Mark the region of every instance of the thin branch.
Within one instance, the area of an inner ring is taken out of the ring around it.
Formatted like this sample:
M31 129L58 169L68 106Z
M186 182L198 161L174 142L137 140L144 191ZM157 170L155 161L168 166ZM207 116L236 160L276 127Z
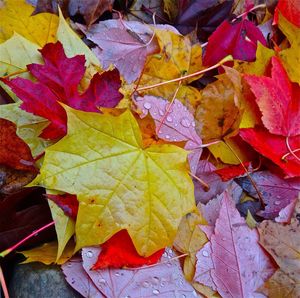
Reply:
M9 298L9 295L5 280L3 272L1 266L0 267L0 283L4 294L4 298Z
M189 172L190 176L191 176L195 179L202 185L205 190L205 191L209 191L210 190L210 186L204 181L200 178L195 175L191 172Z
M212 66L202 70L198 71L194 73L190 74L177 78L166 81L152 85L143 87L137 89L138 92L154 88L171 83L178 82L182 80L188 79L199 75L207 72L220 66L226 62L231 61L233 59L231 55L230 55L228 56L227 56L219 62L216 64Z
M5 250L0 253L0 257L4 257L17 248L29 239L35 236L40 232L41 232L51 226L55 224L55 222L53 221L34 231L30 234L17 243L11 247Z
M287 135L285 142L286 140L286 145L290 154L294 157L300 162L300 159L294 152L291 148L290 144L289 143L289 138Z
M240 163L245 171L249 180L256 191L259 198L261 204L264 209L265 206L262 195L261 194L255 182L252 178L248 170L245 166L241 159L239 157L230 145L224 140L223 140L225 144L230 150L234 155Z

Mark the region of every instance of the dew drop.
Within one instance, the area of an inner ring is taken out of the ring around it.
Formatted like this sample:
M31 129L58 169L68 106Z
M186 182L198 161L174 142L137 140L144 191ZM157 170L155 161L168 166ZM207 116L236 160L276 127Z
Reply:
M119 277L117 276L120 276L120 274L121 273L117 272L116 271L115 276Z
M277 206L280 205L281 202L279 201L275 201L274 204L275 205Z
M166 139L170 139L170 136L168 135L165 136Z
M153 115L156 116L157 114L157 112L153 112Z
M162 131L160 129L158 133L161 134L162 134Z
M67 267L70 267L68 268L72 267L72 263L70 261L67 265Z
M174 126L177 127L178 125L178 123L175 123Z
M159 113L162 117L164 115L164 111L163 110L159 110Z
M147 281L144 281L142 285L143 285L144 288L148 288L150 285L151 284Z
M155 289L151 292L155 295L157 295L161 292L157 289Z
M195 127L196 125L195 121L192 121L192 126Z
M135 100L138 101L142 101L144 99L141 97L136 97Z
M150 110L152 106L151 103L147 102L146 101L143 105L145 109L149 110L149 108Z
M165 282L161 282L160 285L162 287L164 287L166 283Z
M99 283L102 284L106 284L106 280L102 278L103 279L99 279Z
M282 197L279 195L277 195L276 198L279 199Z
M167 116L166 120L169 122L172 122L173 120L171 116Z
M223 236L222 241L225 241L227 239L224 237Z
M204 257L208 257L209 255L209 254L205 249L204 251L203 249L202 254Z
M186 295L182 294L181 297L182 298L186 298Z
M190 127L191 123L190 122L187 118L183 118L180 123L185 127L188 127L186 128Z
M127 295L123 298L131 298L131 296Z
M93 256L93 252L91 251L87 251L86 255L88 258L92 258Z
M192 293L194 297L197 297L198 296L196 291L194 290Z
M153 277L153 283L156 285L158 285L160 281L158 277Z

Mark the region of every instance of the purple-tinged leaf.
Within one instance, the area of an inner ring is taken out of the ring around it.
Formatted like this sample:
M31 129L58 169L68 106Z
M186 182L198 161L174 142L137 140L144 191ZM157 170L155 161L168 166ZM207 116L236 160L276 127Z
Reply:
M130 296L131 298L150 297L157 297L164 298L175 297L176 294L188 298L197 297L197 295L193 288L184 278L178 258L173 260L170 258L178 256L171 250L166 249L161 262L154 266L145 267L138 269L114 269L92 270L91 269L96 262L101 249L96 247L88 247L83 249L82 253L83 261L83 266L87 273L94 282L97 288L107 297L126 297Z
M216 222L214 233L211 237L212 259L214 267L211 271L211 275L219 293L223 298L232 297L256 297L255 291L273 274L275 269L268 256L258 243L259 237L256 229L252 230L250 229L235 207L233 200L227 194L223 199L219 217Z
M158 137L170 142L179 142L186 141L185 149L193 151L188 156L192 173L196 172L198 162L202 152L202 141L195 129L195 121L193 116L183 104L176 99L172 104L168 101L162 98L149 95L142 97L138 95L135 99L135 103L142 113L139 117L144 118L149 113L154 120Z
M102 298L105 297L97 288L84 269L83 270L82 262L81 258L72 258L72 259L68 261L64 264L61 266L67 282L69 283L69 285L82 295L84 297Z
M296 199L298 194L300 190L300 178L283 179L267 171L260 171L250 174L257 187L261 195L266 206L264 210L261 211L257 214L267 219L273 219L278 216L280 211ZM257 192L253 186L251 181L246 177L236 179L236 181L251 197L258 198Z
M280 210L279 214L275 219L276 222L283 223L290 223L290 221L293 215L297 201L298 200L294 200L284 208L281 210Z

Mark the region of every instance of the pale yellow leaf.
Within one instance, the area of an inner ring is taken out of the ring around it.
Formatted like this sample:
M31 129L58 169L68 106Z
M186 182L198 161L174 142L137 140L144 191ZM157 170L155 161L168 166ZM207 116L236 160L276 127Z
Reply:
M35 8L24 0L4 0L4 5L0 9L0 18L1 22L0 37L0 43L8 39L12 36L15 31L27 39L42 47L47 43L56 41L56 32L58 24L58 18L56 15L48 13L43 13L31 16Z

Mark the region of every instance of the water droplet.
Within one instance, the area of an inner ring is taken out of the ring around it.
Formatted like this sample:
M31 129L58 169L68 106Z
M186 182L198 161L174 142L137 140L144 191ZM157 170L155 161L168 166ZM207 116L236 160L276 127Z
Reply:
M163 110L159 110L159 113L162 117L164 115L164 111Z
M172 140L177 141L177 138L173 137L175 138Z
M192 121L192 126L195 127L196 125L195 121Z
M153 283L156 285L158 285L160 281L161 280L157 277L153 277Z
M279 199L282 197L279 195L277 195L276 198Z
M177 127L178 125L178 123L175 123L174 126Z
M190 127L191 123L190 122L187 118L183 118L180 123L185 127L188 127L186 128Z
M158 289L155 289L151 292L155 295L158 295L160 293Z
M72 267L72 263L70 261L67 265L67 267L70 267L68 268Z
M202 254L204 257L208 257L209 255L209 254L205 249L204 251L203 249Z
M223 236L222 241L225 241L227 239L224 237Z
M182 298L186 298L186 295L182 294L181 297Z
M132 297L128 295L123 298L130 298Z
M169 122L172 122L173 120L171 116L167 116L166 120Z
M162 287L164 287L166 283L165 282L161 282L160 285Z
M170 136L168 135L165 136L166 139L170 139Z
M103 279L99 279L99 283L102 284L106 284L106 280L102 278Z
M157 112L153 112L153 115L157 115Z
M165 251L162 256L165 257L167 257L167 252Z
M192 293L194 297L197 297L198 296L196 291L194 290Z
M150 110L152 106L151 103L147 102L146 101L143 105L145 109L149 110L149 108Z
M136 97L135 100L138 101L142 101L143 99L143 97Z
M142 285L143 285L143 287L147 288L151 285L148 281L144 281Z
M167 264L168 267L171 267L172 265L169 261Z
M158 133L161 134L162 134L162 131L160 129Z
M115 276L119 277L117 276L120 276L120 274L121 273L117 272L116 271Z
M93 252L91 251L87 251L86 255L88 258L92 258L93 256Z
M279 201L275 201L274 204L275 205L277 206L280 205L281 202Z

